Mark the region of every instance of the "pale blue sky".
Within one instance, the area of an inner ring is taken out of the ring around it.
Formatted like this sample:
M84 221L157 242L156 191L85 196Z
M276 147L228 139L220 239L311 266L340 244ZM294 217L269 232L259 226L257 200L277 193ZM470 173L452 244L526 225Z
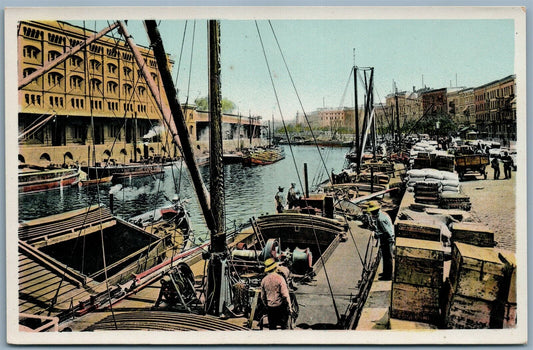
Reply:
M356 49L356 66L375 67L375 101L383 100L387 94L392 92L392 80L396 81L399 91L422 87L422 74L425 85L432 88L455 86L457 81L458 86L473 87L514 73L514 24L512 20L277 20L272 23L306 113L323 106L336 107L340 105L353 62L353 49ZM235 102L241 115L260 115L269 120L273 114L277 121L280 117L254 20L222 20L221 28L222 96ZM188 75L191 71L190 101L208 94L206 20L196 20L192 69L190 63L194 20L188 20L178 84L180 102L186 102ZM276 45L268 21L257 21L273 75L284 119L292 119L301 109ZM185 21L161 21L160 28L166 50L175 61L174 78L176 75ZM128 21L128 29L138 44L147 45L148 40L141 21ZM353 107L353 83L350 83L343 105ZM95 29L95 21L86 21L87 28ZM96 22L96 30L102 29L106 22Z

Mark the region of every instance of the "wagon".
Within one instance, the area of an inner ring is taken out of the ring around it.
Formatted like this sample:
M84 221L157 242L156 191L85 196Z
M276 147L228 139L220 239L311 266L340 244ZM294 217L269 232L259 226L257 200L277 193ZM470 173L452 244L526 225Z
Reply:
M487 177L487 173L485 170L486 166L489 165L489 156L485 154L471 154L467 155L455 155L455 169L462 180L467 172L476 172L484 176L485 180Z

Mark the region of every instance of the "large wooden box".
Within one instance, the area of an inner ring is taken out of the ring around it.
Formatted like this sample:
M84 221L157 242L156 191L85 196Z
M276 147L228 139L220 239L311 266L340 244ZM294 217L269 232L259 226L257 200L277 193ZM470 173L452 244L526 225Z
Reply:
M458 329L482 329L491 328L491 321L492 305L493 303L478 299L468 297L456 294L452 294L449 301L445 319L447 328Z
M444 248L440 242L402 238L397 238L396 242L395 259L394 283L404 283L421 286L436 288L441 288L443 281Z
M453 223L451 228L452 236L452 241L475 245L482 247L494 247L495 244L494 239L494 233L487 225L480 223Z
M416 239L435 241L440 241L441 228L436 225L425 223L419 223L412 220L397 220L396 225L396 237L400 237Z
M412 321L425 322L438 325L441 321L439 304L440 296L440 288L427 287L395 282L392 287L391 317L394 318Z
M493 248L478 247L472 245L455 242L452 247L452 260L449 279L454 293L465 297L481 299L490 302L494 301L498 298L507 293L507 291L502 290L508 283L505 282L506 266L500 258L497 250Z

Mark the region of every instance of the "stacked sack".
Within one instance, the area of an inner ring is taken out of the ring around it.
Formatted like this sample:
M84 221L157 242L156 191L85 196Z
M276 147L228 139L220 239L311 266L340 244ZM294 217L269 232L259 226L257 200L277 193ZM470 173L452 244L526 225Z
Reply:
M458 193L460 189L459 179L457 174L451 172L443 171L436 170L436 169L427 168L425 169L413 169L408 171L406 179L407 189L408 192L415 192L415 184L420 183L436 183L438 188L439 193Z

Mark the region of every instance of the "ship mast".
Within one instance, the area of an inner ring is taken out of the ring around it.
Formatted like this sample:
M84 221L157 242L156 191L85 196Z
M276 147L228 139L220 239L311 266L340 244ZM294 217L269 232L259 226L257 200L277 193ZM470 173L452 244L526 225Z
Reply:
M224 281L226 261L226 235L224 229L224 182L221 103L220 82L220 23L216 20L208 20L209 60L209 74L210 146L210 183L211 209L215 223L215 229L211 231L210 260L208 270L207 295L207 313L219 316L224 305L222 289L227 285Z

